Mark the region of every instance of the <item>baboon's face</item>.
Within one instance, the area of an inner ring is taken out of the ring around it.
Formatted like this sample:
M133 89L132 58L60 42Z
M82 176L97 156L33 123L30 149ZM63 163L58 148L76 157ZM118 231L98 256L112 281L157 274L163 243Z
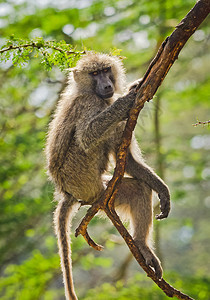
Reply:
M107 99L107 98L111 98L113 95L115 90L114 87L114 77L111 70L111 67L107 68L105 68L101 70L99 70L89 73L90 77L91 76L94 83L94 85L95 93L102 98Z

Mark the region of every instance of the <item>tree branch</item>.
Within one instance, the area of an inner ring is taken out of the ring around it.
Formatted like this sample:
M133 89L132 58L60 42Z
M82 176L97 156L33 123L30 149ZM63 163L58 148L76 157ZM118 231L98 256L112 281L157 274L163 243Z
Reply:
M210 124L210 120L206 121L199 121L196 123L191 125L195 127L199 125L204 125L202 126L209 125Z
M62 48L51 45L49 42L43 42L43 40L41 44L38 40L38 42L34 42L23 44L15 45L11 45L5 48L1 49L0 50L0 54L11 50L15 50L23 48L34 48L38 49L43 48L52 49L60 52L64 54L70 55L85 54L85 51L79 52L81 51L69 51L62 49Z
M76 236L82 234L87 239L87 226L99 209L103 209L124 239L133 255L147 274L163 291L168 297L176 297L179 299L193 299L174 288L163 279L159 280L152 269L147 266L138 248L132 238L123 225L115 211L114 206L114 199L125 171L126 153L131 141L132 133L136 125L138 116L143 107L145 102L152 99L174 62L178 57L179 53L189 38L208 15L210 11L210 0L199 0L192 9L178 25L171 35L163 42L156 55L150 64L148 69L144 75L143 79L137 87L137 95L135 104L131 110L124 132L121 144L118 151L115 171L113 177L108 184L107 188L102 198L91 206L86 215L79 226L76 231ZM90 246L96 249L101 247L97 245L91 240Z

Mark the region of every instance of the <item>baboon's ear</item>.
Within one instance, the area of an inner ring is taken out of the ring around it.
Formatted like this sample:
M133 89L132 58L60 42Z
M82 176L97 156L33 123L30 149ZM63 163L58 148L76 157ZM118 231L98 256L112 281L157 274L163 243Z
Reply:
M73 77L76 82L77 82L79 78L79 74L80 72L76 69L75 68L71 71L73 71Z

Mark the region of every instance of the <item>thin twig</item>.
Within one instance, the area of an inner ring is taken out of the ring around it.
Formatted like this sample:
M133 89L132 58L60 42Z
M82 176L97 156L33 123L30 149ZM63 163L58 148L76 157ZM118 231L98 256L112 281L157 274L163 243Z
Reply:
M210 120L206 121L199 121L196 123L191 125L195 127L199 125L204 125L202 126L209 125L210 124Z
M24 48L28 48L28 47L40 49L41 48L46 48L55 50L60 52L64 54L70 55L75 54L75 55L80 54L85 54L85 51L80 51L82 52L76 51L70 51L64 50L61 48L55 46L49 45L51 44L45 43L40 45L40 43L38 42L33 42L31 43L19 45L10 45L9 47L1 49L0 52L1 53L7 52L7 51L19 49Z

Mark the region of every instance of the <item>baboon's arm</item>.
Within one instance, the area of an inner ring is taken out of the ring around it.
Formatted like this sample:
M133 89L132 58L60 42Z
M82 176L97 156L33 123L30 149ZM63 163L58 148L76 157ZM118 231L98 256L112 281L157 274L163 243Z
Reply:
M87 116L89 112L88 110L86 117L81 119L78 123L77 130L82 133L79 135L79 139L82 146L86 151L90 148L95 147L99 143L105 140L109 135L111 130L112 130L116 127L118 123L124 120L128 117L129 110L130 110L134 102L136 95L134 91L132 90L125 96L119 98L111 105L96 115L91 118Z

